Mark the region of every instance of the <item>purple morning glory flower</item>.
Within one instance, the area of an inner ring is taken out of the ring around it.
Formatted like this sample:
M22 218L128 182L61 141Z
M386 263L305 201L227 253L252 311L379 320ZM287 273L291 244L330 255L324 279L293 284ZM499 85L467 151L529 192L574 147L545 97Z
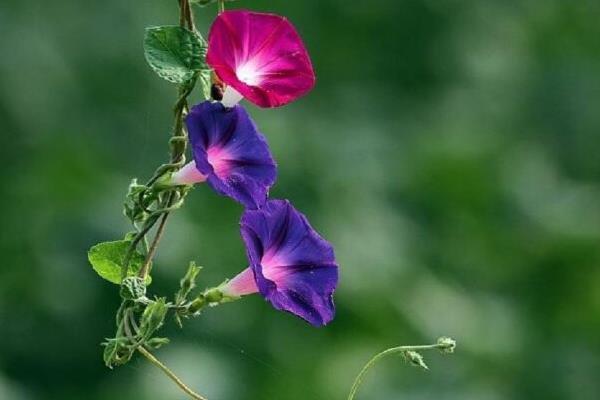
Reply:
M193 107L188 115L186 120L194 161L189 163L173 175L172 181L177 184L190 184L207 181L219 194L231 197L248 208L258 208L266 201L268 192L276 178L276 166L265 139L247 113L241 106L237 105L231 108L225 108L221 103L206 101Z
M320 326L327 324L333 319L335 312L333 293L338 283L338 266L335 259L333 247L313 229L304 215L299 212L286 200L269 200L259 210L246 210L241 219L241 233L246 246L250 266L235 277L222 288L223 294L231 296L240 296L258 292L277 309L289 312L304 319L313 325Z

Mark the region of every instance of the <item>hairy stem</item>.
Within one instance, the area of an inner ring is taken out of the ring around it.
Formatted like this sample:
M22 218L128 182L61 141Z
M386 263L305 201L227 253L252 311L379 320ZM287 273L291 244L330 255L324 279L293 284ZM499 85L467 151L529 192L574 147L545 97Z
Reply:
M193 399L198 400L207 400L206 398L196 393L191 389L165 365L159 360L151 353L142 346L140 346L136 349L149 360L153 364L159 368L176 384L187 394Z
M151 243L144 263L138 274L139 277L145 280L149 272L149 267L155 254L158 247L159 242L162 237L169 214L170 213L166 212L162 216L155 236Z
M123 268L121 274L121 280L123 281L127 276L130 263L132 257L135 250L140 242L150 230L156 222L157 218L155 218L149 222L147 221L143 228L138 232L130 244L125 257L123 264Z

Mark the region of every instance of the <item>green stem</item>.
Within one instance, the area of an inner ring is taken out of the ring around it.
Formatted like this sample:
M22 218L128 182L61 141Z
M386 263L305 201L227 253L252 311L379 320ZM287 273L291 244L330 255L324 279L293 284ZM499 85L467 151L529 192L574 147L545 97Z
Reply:
M154 218L151 220L147 220L142 229L138 232L132 241L128 249L124 260L123 267L121 274L121 282L127 277L130 263L132 257L135 250L140 242L150 230L159 218Z
M225 0L218 0L218 10L219 14L225 11Z
M369 360L364 366L356 377L349 394L346 400L353 400L362 382L363 378L370 368L374 366L379 360L389 355L401 353L405 353L410 351L429 350L435 349L444 350L448 348L447 344L439 343L427 345L401 346L390 348L379 353Z
M160 240L164 232L169 212L165 212L160 219L160 222L155 236L150 245L145 261L143 265L140 269L137 276L145 280L149 272L149 267L155 254ZM168 203L172 203L172 200L169 200ZM173 197L172 192L169 197Z
M144 356L153 364L163 371L169 378L187 394L193 399L198 400L207 400L206 398L198 394L191 389L174 373L151 353L142 346L140 346L136 349Z

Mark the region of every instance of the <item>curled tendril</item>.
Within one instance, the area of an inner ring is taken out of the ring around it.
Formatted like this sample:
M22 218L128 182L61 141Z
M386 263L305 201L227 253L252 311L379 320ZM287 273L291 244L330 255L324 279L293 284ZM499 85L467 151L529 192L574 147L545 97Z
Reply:
M403 346L393 347L385 350L375 355L365 364L355 379L352 386L349 394L346 400L353 400L362 383L364 377L368 370L374 366L379 361L389 355L398 354L402 355L410 364L428 370L428 368L421 355L418 351L436 349L444 353L452 353L456 347L456 343L453 339L446 337L440 337L435 344L425 345Z

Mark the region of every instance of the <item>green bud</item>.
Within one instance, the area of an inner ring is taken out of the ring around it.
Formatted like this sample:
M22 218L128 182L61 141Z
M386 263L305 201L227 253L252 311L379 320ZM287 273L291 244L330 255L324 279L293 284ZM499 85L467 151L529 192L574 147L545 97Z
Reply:
M138 277L126 277L122 282L120 290L120 294L123 299L130 300L137 300L145 297L146 293L146 287L145 283L143 279Z
M194 314L200 311L207 303L205 297L201 293L198 297L191 302L186 311L190 314Z
M423 358L421 354L415 351L405 351L403 354L405 358L411 365L419 367L424 369L427 370L429 369L427 365L425 363Z
M456 341L449 337L439 337L437 341L438 348L442 353L446 353L448 354L453 353L456 347Z
M156 301L148 305L144 311L141 318L140 333L144 338L149 339L155 331L161 327L163 323L168 310L165 298L158 298Z
M175 300L176 304L180 304L184 302L187 298L192 290L196 287L196 283L197 277L202 268L197 266L196 266L194 262L190 262L188 269L184 277L180 281L180 290L176 293Z

